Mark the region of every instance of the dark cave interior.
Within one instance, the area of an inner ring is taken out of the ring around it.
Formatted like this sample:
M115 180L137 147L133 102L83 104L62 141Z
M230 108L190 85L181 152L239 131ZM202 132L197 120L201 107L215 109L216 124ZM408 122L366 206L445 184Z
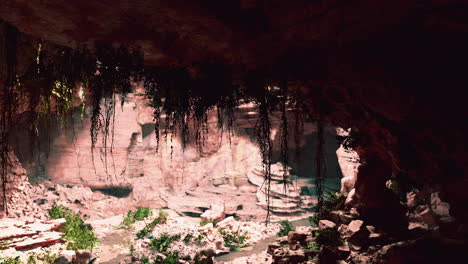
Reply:
M178 162L201 162L188 171L203 171L210 166L235 168L252 144L256 146L267 188L266 217L270 215L270 198L273 164L284 164L283 173L289 165L293 174L311 178L310 187L303 187L317 199L314 209L319 217L328 218L326 193L340 189L336 184L341 180L342 211L357 210L360 221L381 231L390 242L361 245L357 242L344 258L336 247L323 246L315 257L299 260L273 254L272 263L395 263L463 263L464 252L468 247L468 158L466 154L468 126L465 92L468 86L468 0L391 1L291 0L162 1L140 0L69 1L4 0L0 5L0 78L2 193L0 218L12 217L9 192L19 186L14 178L26 173L33 186L38 178L65 179L59 184L86 182L89 188L124 198L135 197L146 180L138 179L164 167L163 178L148 178L171 190L209 186L201 178L183 179L173 176L179 172ZM360 159L351 188L347 189L338 154L339 149L351 149ZM433 203L436 192L438 201L451 205L446 215L436 215ZM170 197L162 203L138 198L143 207L166 208ZM360 228L353 236L341 235L348 243L367 233ZM408 205L411 192L426 208ZM84 175L75 176L72 161L84 168ZM423 232L411 224L417 218L428 227ZM132 179L132 188L118 177L125 174ZM229 154L221 155L222 144L231 145ZM345 136L336 132L337 126L349 132ZM286 187L289 179L285 172L282 179ZM209 157L220 159L213 166ZM225 156L234 160L226 166ZM45 187L61 193L55 186ZM86 174L100 175L97 180ZM122 205L120 213L129 209ZM290 251L298 251L291 243Z

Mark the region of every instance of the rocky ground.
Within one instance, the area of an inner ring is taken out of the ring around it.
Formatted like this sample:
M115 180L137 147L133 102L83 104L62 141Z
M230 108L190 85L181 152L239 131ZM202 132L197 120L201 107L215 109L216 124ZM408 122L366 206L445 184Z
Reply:
M343 203L337 204L334 210L330 211L325 218L318 221L318 225L310 231L305 232L291 231L287 236L278 238L276 242L269 244L266 255L253 256L237 263L273 263L277 264L296 263L338 263L342 264L349 263L441 263L466 263L463 254L468 244L464 231L466 227L448 214L449 205L441 201L436 193L431 194L429 205L421 198L427 196L417 191L408 194L407 200L409 225L407 229L396 231L390 231L371 225L363 219L355 208L345 210ZM258 261L265 258L265 262Z

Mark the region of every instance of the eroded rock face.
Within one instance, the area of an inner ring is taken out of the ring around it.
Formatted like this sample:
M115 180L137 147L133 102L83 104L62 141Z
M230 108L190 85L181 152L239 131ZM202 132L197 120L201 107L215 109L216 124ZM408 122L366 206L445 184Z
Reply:
M350 3L339 1L232 1L228 4L217 1L210 1L202 5L194 1L167 2L141 1L130 4L126 1L78 2L55 0L48 6L39 1L13 0L4 2L0 9L0 16L18 27L21 31L57 44L72 46L99 41L127 43L142 46L146 54L147 64L191 66L195 63L214 60L226 66L238 77L256 71L267 71L266 76L288 76L289 81L299 83L308 107L314 115L346 128L355 127L363 137L362 148L375 153L389 170L406 173L417 182L440 188L440 196L451 205L450 211L465 222L468 218L467 174L465 97L459 96L467 86L466 72L468 57L466 31L466 6L463 1L375 1L367 0ZM369 188L381 188L380 179L376 185L368 184ZM373 177L386 179L389 174L383 173Z
M391 229L395 231L402 230L406 230L408 223L406 217L406 210L397 197L391 190L386 187L386 179L385 175L390 178L391 170L378 156L370 156L366 156L366 164L360 166L356 183L355 192L357 200L357 208L361 217L370 223L384 228Z

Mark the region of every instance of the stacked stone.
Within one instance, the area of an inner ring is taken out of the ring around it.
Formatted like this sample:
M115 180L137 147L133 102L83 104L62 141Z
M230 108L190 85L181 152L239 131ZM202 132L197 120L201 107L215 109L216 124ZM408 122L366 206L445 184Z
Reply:
M272 165L270 170L271 180L269 186L262 167L257 167L248 173L248 181L258 187L256 196L257 198L257 204L266 210L269 208L270 212L278 216L288 216L293 215L297 216L305 213L313 207L313 200L309 197L301 196L300 191L300 187L294 184L292 180L295 176L291 175L290 172L291 168L287 167L285 168L282 164L278 163ZM269 200L267 199L269 194Z

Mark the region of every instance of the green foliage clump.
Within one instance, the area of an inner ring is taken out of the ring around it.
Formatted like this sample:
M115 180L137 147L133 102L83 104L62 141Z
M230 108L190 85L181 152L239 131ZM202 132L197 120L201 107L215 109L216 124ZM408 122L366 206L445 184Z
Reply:
M295 229L291 223L289 221L285 220L280 222L281 228L277 235L277 236L281 237L283 236L287 236L290 231L294 231Z
M214 224L213 225L213 226L217 226L215 225L220 221L216 220L201 220L200 222L200 226L204 226L210 223Z
M318 215L312 215L314 216L310 216L308 219L311 226L316 227L318 224L319 220L317 216Z
M0 258L0 264L22 264L19 256L17 257L10 257Z
M150 216L152 216L152 212L150 208L142 207L138 207L136 211L128 211L127 215L124 218L122 222L119 227L124 229L128 229L132 228L132 225L137 221L141 221Z
M162 233L160 237L152 239L149 244L151 249L155 250L162 253L167 251L167 250L172 242L179 240L181 238L180 234L174 235L172 236L166 233Z
M72 214L73 212L71 209L61 205L57 205L55 204L48 210L49 216L53 219L66 218L66 216Z
M314 231L315 241L317 244L325 246L339 246L343 245L343 240L340 236L339 232L334 228L328 228L326 229Z
M331 211L341 209L344 205L345 200L346 198L343 194L339 192L335 193L336 192L331 192L327 194L325 194L322 206L321 214L317 214L316 217L316 222L317 224L319 220L326 219L329 215Z
M188 234L184 237L183 241L185 241L183 242L187 244L191 242L190 241L193 239L193 235L192 234Z
M315 242L312 242L308 243L306 247L303 248L304 252L309 253L319 253L321 248L321 245Z
M226 247L230 248L233 251L240 251L242 246L243 247L247 246L245 243L247 239L248 238L246 234L241 232L237 232L227 231L219 229L219 232L223 237L224 242Z
M27 256L27 260L26 262L22 262L19 256L15 257L4 257L0 258L0 264L21 264L25 263L30 264L52 264L58 258L58 254L53 254L49 251L39 254L31 254Z
M58 254L53 254L49 251L46 251L46 252L36 255L31 255L28 257L28 261L27 264L35 264L39 263L50 264L54 263L54 261L58 258Z
M196 239L196 241L200 242L206 237L204 235L200 234Z
M145 256L140 259L140 263L141 262L144 264L175 264L179 263L180 255L181 254L177 251L173 251L171 252L167 252L163 253L164 257L158 255L155 261L153 262L151 262L149 258Z
M167 221L167 217L168 217L167 213L161 210L160 210L157 218L156 218L151 222L148 224L141 230L136 234L136 238L138 239L142 239L143 238L150 233L151 233L156 225L165 223Z
M6 249L8 247L8 243L5 241L0 241L0 250Z
M65 218L66 222L64 227L61 231L65 234L64 239L67 243L67 249L72 250L76 250L83 249L92 250L98 241L90 226L90 225L84 223L84 220L82 219L80 214L76 214L70 209L63 206L58 206L54 204L52 208L48 210L51 218L56 219L61 218Z

